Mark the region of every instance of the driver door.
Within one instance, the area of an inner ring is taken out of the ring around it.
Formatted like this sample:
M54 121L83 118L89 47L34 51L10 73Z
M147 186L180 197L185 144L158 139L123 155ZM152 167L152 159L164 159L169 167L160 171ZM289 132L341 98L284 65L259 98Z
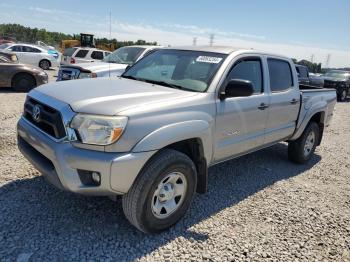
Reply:
M268 109L269 95L265 93L263 77L263 62L260 56L248 57L242 58L234 63L226 77L226 80L237 79L247 80L251 81L254 87L254 95L247 97L234 97L223 100L218 99L216 104L217 110L215 141L215 161L218 162L240 155L260 146L264 143L264 139L266 124L268 116Z

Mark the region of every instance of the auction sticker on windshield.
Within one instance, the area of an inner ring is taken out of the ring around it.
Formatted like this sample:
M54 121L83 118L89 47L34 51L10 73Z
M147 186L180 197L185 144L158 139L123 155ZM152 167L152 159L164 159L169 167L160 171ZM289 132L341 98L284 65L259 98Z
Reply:
M222 58L218 57L204 56L199 56L196 60L196 62L201 62L208 63L217 64L221 62Z

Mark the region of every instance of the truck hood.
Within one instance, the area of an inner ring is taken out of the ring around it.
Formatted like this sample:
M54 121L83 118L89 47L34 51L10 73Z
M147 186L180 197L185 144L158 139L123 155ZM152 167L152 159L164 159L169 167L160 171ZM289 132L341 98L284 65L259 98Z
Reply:
M92 62L90 63L80 63L72 65L63 66L61 67L66 67L77 68L84 71L86 70L97 73L97 72L101 71L112 70L119 70L124 69L128 66L125 64L110 63L102 62Z
M108 115L115 115L122 111L132 108L139 107L155 103L160 103L177 99L181 99L192 96L197 95L198 93L180 90L133 80L121 78L98 78L94 79L87 79L71 81L65 81L52 83L40 86L32 91L39 92L52 97L70 105L74 112L93 114Z

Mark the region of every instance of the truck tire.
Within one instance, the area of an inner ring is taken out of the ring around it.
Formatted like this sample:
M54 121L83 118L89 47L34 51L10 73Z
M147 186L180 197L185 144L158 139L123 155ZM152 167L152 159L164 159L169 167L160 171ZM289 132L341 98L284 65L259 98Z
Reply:
M34 77L29 74L25 73L21 73L16 75L15 75L13 79L12 80L12 88L17 92L28 92L32 89L36 87L36 81Z
M319 137L320 137L318 124L314 122L310 122L302 134L298 139L294 141L290 141L288 147L288 156L291 161L296 163L303 164L307 162L312 156L318 143Z
M186 212L189 207L196 189L197 178L197 174L195 166L191 159L186 155L180 152L169 149L165 149L156 154L145 166L128 192L123 196L122 203L124 213L129 222L142 232L149 233L158 233L170 227L179 221Z
M337 92L337 95L338 101L342 102L345 101L346 98L348 94L348 90L345 88L343 88L338 91L340 92Z

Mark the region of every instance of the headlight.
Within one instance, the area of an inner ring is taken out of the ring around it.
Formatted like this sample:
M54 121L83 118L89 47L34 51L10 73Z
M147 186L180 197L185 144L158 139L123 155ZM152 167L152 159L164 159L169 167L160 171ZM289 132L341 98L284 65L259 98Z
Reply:
M82 72L80 73L78 78L80 79L91 78L95 78L97 77L96 73L92 73Z
M73 119L71 123L71 128L75 129L78 134L80 138L82 143L87 144L104 145L108 145L113 143L117 141L121 136L126 126L127 122L127 117L117 116L116 117L112 116L86 115L88 114L77 114Z

